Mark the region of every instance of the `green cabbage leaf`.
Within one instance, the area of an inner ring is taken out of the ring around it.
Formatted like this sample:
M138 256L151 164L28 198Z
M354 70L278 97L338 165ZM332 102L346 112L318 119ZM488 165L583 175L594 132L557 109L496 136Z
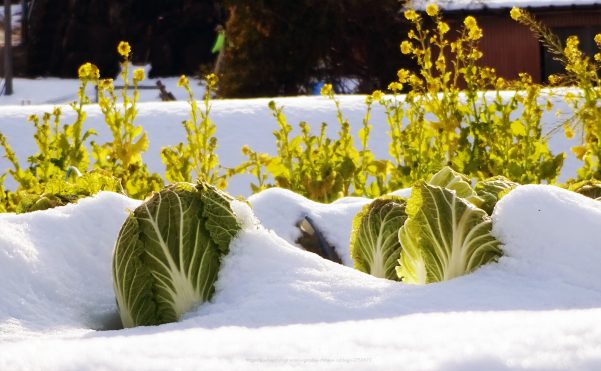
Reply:
M406 208L408 218L397 234L402 247L398 262L397 273L404 283L423 284L448 280L471 272L483 265L496 260L502 255L499 243L491 234L492 222L487 213L457 195L457 192L423 182L414 186Z
M472 187L470 179L466 176L458 172L447 166L445 166L440 171L433 175L429 182L430 185L437 186L456 191L457 196L467 200L477 206L481 205L483 201Z
M508 179L502 176L498 176L490 178L481 181L476 184L475 190L479 196L483 201L480 207L490 215L491 215L497 202L510 191L518 186L519 184Z
M376 199L364 207L354 218L350 241L350 249L355 268L376 277L397 280L396 267L401 246L398 237L398 232L407 218L405 211L406 200L397 196L384 196Z
M133 211L123 225L117 240L113 257L113 272L114 286L121 319L125 328L143 325L157 325L179 320L183 314L197 305L210 299L213 293L222 258L229 250L230 243L240 229L239 225L230 205L232 197L208 184L201 182L197 184L185 183L175 183L156 193Z

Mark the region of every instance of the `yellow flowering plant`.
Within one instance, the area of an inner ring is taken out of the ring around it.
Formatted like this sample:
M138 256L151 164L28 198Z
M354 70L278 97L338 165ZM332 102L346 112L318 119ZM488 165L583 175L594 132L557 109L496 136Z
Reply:
M549 79L551 83L572 86L578 88L565 94L565 99L571 106L573 113L562 125L564 129L566 137L570 138L574 136L574 129L580 133L581 143L573 147L572 151L578 159L583 162L583 166L579 169L577 174L578 180L601 179L601 107L599 103L601 99L601 34L595 35L594 39L598 52L591 58L580 49L580 40L575 36L569 36L565 42L565 46L553 32L527 11L519 8L513 8L510 13L511 17L516 21L530 28L547 48L551 54L565 66L565 74L553 76Z
M69 104L75 113L75 121L70 124L61 124L62 111L58 106L51 112L47 112L42 115L30 115L28 119L34 126L34 139L38 151L28 157L29 166L23 167L16 156L6 138L0 133L0 144L12 168L1 176L2 181L9 174L17 184L17 188L12 193L0 186L1 209L5 211L24 211L23 203L27 200L34 199L50 191L47 184L61 182L76 182L80 174L87 172L90 162L90 157L85 143L97 132L91 129L84 130L84 124L87 116L83 108L91 102L86 94L86 89L89 84L97 84L99 77L99 69L91 63L85 63L78 70L80 84L76 101ZM79 193L70 196L74 200L85 195Z
M98 86L98 103L106 123L112 135L112 141L100 144L92 141L92 153L96 161L93 167L108 171L120 180L124 191L128 196L140 199L145 197L153 191L158 191L163 185L163 181L159 174L150 174L141 156L148 148L149 143L147 135L141 126L135 124L139 94L138 88L139 84L144 78L144 70L136 69L133 74L133 81L130 81L129 74L130 64L129 57L132 49L127 42L121 41L117 48L118 54L122 57L120 78L123 84L120 92L116 91L111 79L101 80ZM128 92L131 86L133 91L131 97Z
M190 118L183 122L187 141L174 146L162 148L161 157L166 167L166 178L172 182L185 181L189 182L196 178L210 183L222 189L226 188L230 172L224 170L219 164L218 156L215 152L217 147L216 126L210 118L211 107L210 98L217 86L218 80L217 76L213 74L205 75L205 91L203 101L203 110L200 109L191 89L187 77L183 74L178 81L178 86L186 90L190 107Z
M391 176L397 186L408 186L412 180L424 178L446 165L470 176L482 178L497 175L502 175L524 182L552 181L558 176L564 156L553 156L548 150L546 139L541 131L541 113L529 108L536 107L541 89L532 86L532 81L512 84L516 94L500 91L508 88L507 84L496 76L494 69L480 65L483 54L477 46L484 34L475 17L469 15L464 18L458 37L451 41L448 37L450 28L436 5L426 7L426 14L432 19L432 26L428 26L417 12L407 10L404 15L413 25L406 40L401 43L401 52L410 55L417 63L418 71L412 74L405 70L399 71L399 82L407 83L411 89L404 102L405 114L410 124L403 128L398 122L399 110L394 104L386 107L392 141L390 153L394 159L395 172ZM521 116L519 120L515 120L515 116L520 109L520 101L530 105ZM492 90L494 94L485 94L485 90ZM523 89L527 90L526 94L516 92ZM537 152L528 152L536 146ZM507 140L496 140L501 137Z

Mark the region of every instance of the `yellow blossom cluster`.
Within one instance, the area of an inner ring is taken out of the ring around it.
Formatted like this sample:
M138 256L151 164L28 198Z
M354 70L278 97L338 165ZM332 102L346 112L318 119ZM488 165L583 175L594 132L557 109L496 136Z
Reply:
M329 96L332 94L333 90L333 88L331 84L324 84L321 89L319 93L323 96Z
M405 10L404 15L406 19L410 21L415 22L419 20L419 16L416 11L412 9L407 9L409 10Z
M117 50L119 54L120 55L125 58L128 58L131 52L131 47L129 43L125 41L121 41L118 45Z
M205 76L205 79L209 88L213 88L217 85L218 79L217 75L216 75L213 73L212 73Z
M521 9L516 7L513 7L510 11L510 15L513 20L518 21L523 15L523 13Z
M464 24L466 28L468 31L468 38L471 40L478 40L478 39L482 38L483 34L481 29L478 25L476 19L472 16L467 16L464 20Z
M439 12L439 7L436 5L438 4L431 3L426 6L426 12L428 15L428 16L432 17L436 16Z
M143 69L141 68L137 68L133 73L133 79L135 83L142 81L145 77L145 73Z
M406 55L411 53L412 49L412 43L407 40L403 40L400 46L401 53Z
M98 68L98 67L91 63L87 62L80 66L78 70L78 76L80 80L90 81L94 81L98 80L100 76L100 72Z
M179 79L178 78L177 86L180 87L185 87L189 85L188 79L187 79L186 75L181 75Z

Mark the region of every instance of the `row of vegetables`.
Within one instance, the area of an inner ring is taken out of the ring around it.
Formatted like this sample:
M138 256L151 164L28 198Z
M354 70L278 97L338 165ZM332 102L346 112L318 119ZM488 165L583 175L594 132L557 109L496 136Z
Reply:
M114 286L123 327L162 324L179 320L183 314L199 304L210 300L223 258L228 254L231 243L244 228L250 228L240 216L242 208L249 208L248 204L207 183L200 181L196 184L181 182L170 185L146 200L130 214L119 233L113 256L113 270ZM425 284L448 280L471 272L486 264L497 261L503 254L502 245L492 234L492 213L497 202L519 184L500 176L480 181L473 185L469 178L445 166L429 180L416 183L409 198L390 195L380 197L365 206L354 218L350 240L351 255L356 269L380 278L399 281L403 284ZM594 198L601 198L601 184L596 182L583 182L572 186L572 190Z

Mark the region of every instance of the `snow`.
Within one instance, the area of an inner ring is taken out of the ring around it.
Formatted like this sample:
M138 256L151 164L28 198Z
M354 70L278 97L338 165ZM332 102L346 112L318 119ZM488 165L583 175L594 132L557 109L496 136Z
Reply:
M601 5L601 1L597 0L412 0L414 9L425 9L426 5L431 3L435 3L439 5L441 9L449 11L456 10L470 10L493 9L499 9L516 7L523 8L558 7L578 6Z
M283 190L268 190L250 198L257 219L242 202L236 202L233 209L245 226L230 247L230 253L224 258L213 299L187 314L180 322L153 327L100 331L115 328L116 306L112 292L111 253L120 225L139 202L108 191L61 208L19 215L0 214L0 370L93 370L102 369L159 370L167 369L246 370L315 369L320 370L410 369L415 370L594 370L601 368L601 249L597 238L601 225L601 203L555 187L541 185L518 187L498 203L493 215L493 232L504 244L505 257L469 275L439 284L416 286L374 278L345 266L332 263L290 244L290 225L299 213L307 212L327 223L328 237L339 249L348 248L349 221L365 199L344 199L331 205L316 204Z
M494 234L503 242L506 256L472 274L439 284L414 286L378 279L353 270L348 244L353 216L371 200L357 197L344 198L330 204L317 203L284 189L269 189L250 197L249 176L237 176L230 181L228 192L248 197L252 210L241 200L231 205L243 229L223 262L213 299L185 315L180 323L120 330L111 272L113 244L128 212L141 203L107 191L73 205L21 215L0 214L0 370L196 369L217 370L345 369L478 370L601 370L601 249L597 235L601 229L601 203L551 186L520 186L500 201L493 215ZM234 166L245 160L239 149L246 143L259 152L275 153L272 131L278 126L266 106L271 99L214 100L211 118L217 124L218 154L223 166ZM0 126L22 162L36 150L27 116L53 110L53 105L13 105L22 101L36 104L54 99L76 91L77 81L48 80L16 81L16 97L0 97ZM159 156L161 147L184 140L182 124L190 112L186 102L151 102L155 97L142 95L137 121L148 132L150 147L143 157L152 172L165 172ZM293 126L305 119L316 129L325 120L332 135L338 130L333 102L323 97L276 98ZM341 257L341 266L302 250L294 243L299 236L298 222L308 215ZM377 157L387 158L387 128L381 107L374 107L370 147ZM340 96L341 106L355 133L359 130L364 112L363 96ZM111 139L97 105L86 106L88 127L98 131L98 141ZM550 147L556 154L576 144L558 132L551 137ZM560 180L574 176L580 163L569 153ZM555 110L544 114L543 120L548 130L558 125ZM175 80L163 79L169 90L176 94ZM72 122L74 114L64 106L65 122ZM412 189L393 192L407 198ZM0 159L0 171L8 166L5 159ZM562 102L554 108L569 111Z

